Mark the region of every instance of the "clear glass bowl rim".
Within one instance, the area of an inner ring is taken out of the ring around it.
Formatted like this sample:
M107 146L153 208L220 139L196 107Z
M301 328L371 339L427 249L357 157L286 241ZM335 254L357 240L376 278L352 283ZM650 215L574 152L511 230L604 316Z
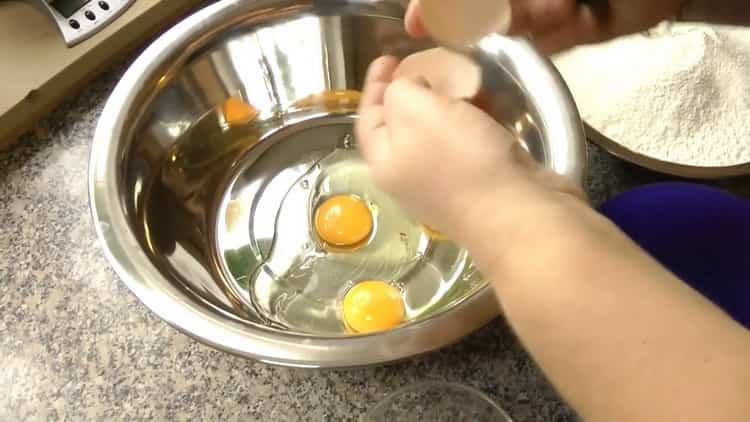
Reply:
M447 391L454 390L459 390L476 398L485 403L496 412L499 418L497 422L513 422L509 415L490 396L476 388L463 384L445 381L426 381L405 386L389 394L381 400L366 413L362 416L361 421L364 422L371 420L376 413L399 396L407 393L432 390L443 390Z

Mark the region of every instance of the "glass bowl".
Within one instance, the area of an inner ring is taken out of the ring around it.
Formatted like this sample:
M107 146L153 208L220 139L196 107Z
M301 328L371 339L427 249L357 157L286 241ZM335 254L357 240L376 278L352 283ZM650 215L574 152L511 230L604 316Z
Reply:
M445 421L456 422L465 421L488 422L513 422L507 413L502 409L487 395L471 387L459 384L444 382L426 382L405 387L389 395L362 417L361 422L412 422L425 421L436 422Z

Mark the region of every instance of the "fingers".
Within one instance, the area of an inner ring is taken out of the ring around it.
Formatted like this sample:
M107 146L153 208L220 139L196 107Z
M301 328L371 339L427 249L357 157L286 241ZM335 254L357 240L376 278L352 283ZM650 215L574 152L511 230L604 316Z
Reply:
M407 33L416 38L425 38L428 34L421 18L420 4L419 0L412 0L410 2L405 15L405 25Z
M393 75L399 63L397 58L390 56L383 56L373 61L369 67L364 82L363 95L360 101L360 108L364 109L371 106L382 105L384 93L386 88L393 78Z
M513 34L534 34L542 32L549 32L551 29L559 27L572 19L577 12L578 4L576 0L511 0L512 20L510 32Z
M394 72L399 62L395 57L383 56L372 62L365 78L363 93L360 104L359 113L360 117L355 126L359 147L368 162L373 163L387 161L390 153L387 129L384 118L383 104L386 89L392 80Z
M397 58L389 56L384 56L375 60L370 64L365 79L362 98L360 100L359 111L360 119L357 125L358 134L363 140L367 141L369 134L384 125L383 114L383 102L386 89L392 80L394 72L399 63Z
M366 161L369 163L371 168L376 169L383 168L390 161L391 151L390 139L387 126L384 125L383 106L375 106L368 111L368 113L361 115L355 126L356 135L359 148Z
M559 27L550 30L546 32L538 33L534 38L534 43L541 52L545 54L553 54L578 45L592 43L603 39L603 34L599 23L596 16L590 7L581 5L578 9L574 17Z
M576 0L510 0L512 12L511 34L531 34L535 38L535 43L541 51L547 54L552 54L577 45L600 41L606 38L601 25L590 6L581 4ZM420 0L412 0L409 4L405 18L406 31L415 38L422 38L428 35L426 28L422 20Z

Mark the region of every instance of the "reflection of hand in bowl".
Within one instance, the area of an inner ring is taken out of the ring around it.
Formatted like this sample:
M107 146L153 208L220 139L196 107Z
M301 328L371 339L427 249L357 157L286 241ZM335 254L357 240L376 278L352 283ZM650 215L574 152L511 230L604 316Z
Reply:
M750 328L750 256L748 251L750 246L750 202L709 187L682 183L664 183L639 188L616 197L604 205L601 210L643 248L679 277L713 301L746 327Z

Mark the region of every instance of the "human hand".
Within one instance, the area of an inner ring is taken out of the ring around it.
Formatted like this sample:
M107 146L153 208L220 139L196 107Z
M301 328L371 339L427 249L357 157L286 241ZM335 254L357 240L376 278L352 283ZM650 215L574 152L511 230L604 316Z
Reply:
M531 35L540 51L550 54L579 45L605 41L620 36L645 30L666 19L677 15L684 0L607 0L608 5L604 14L594 12L605 8L592 7L575 0L509 0L512 12L510 33L515 35L526 34ZM406 29L412 36L420 38L428 35L422 20L422 0L411 0L406 16ZM595 4L602 0L595 0L588 3Z
M496 232L507 239L544 219L560 205L571 199L579 203L583 193L570 182L535 162L510 133L487 114L465 101L453 99L434 93L422 79L392 79L399 60L392 57L381 57L370 66L361 103L356 131L361 150L379 187L391 195L419 221L434 227L455 240L467 244L492 223Z

